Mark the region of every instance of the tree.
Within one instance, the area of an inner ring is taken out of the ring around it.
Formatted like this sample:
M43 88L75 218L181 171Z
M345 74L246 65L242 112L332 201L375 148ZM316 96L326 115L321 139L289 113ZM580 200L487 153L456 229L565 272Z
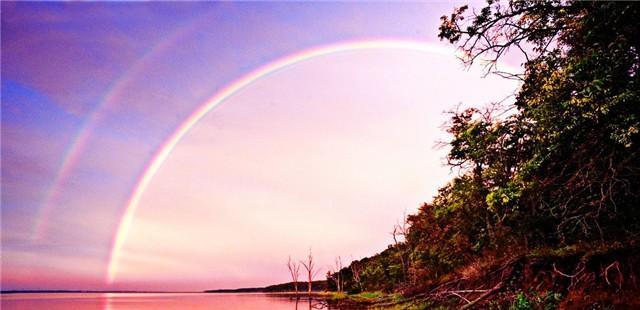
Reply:
M404 240L393 239L395 244L375 256L351 263L353 283L358 274L361 289L423 293L448 284L484 276L483 264L514 259L523 253L555 252L559 244L565 248L588 248L583 244L599 240L606 245L637 247L640 230L640 34L640 5L629 2L535 1L510 1L505 3L489 0L484 8L474 11L465 6L442 18L439 36L463 50L463 60L467 65L484 64L486 71L523 81L512 107L498 104L453 111L446 131L451 135L447 162L459 174L440 189L432 202L423 204L417 213L408 216L406 229L395 228L393 237L404 235ZM521 53L524 66L521 75L499 71L498 61L513 51ZM406 261L398 261L398 254L407 251ZM630 274L634 262L628 261ZM398 271L406 269L406 278Z
M343 268L342 261L340 255L335 258L334 264L335 270L334 274L336 277L335 282L336 280L337 290L338 292L342 292L343 288L343 282L344 280L341 274L341 272Z
M401 263L402 273L403 280L406 280L406 274L408 269L405 257L406 253L405 252L405 242L399 241L398 239L399 237L406 238L406 234L408 229L406 213L403 213L402 223L398 223L394 225L393 230L391 233L394 242L394 246L395 246L398 252L399 259Z
M319 270L316 270L316 268L311 249L310 249L308 254L307 261L300 261L300 262L304 267L307 272L308 280L308 295L311 296L313 279L316 275Z
M353 284L358 291L362 289L361 275L362 271L362 264L358 262L357 262L352 259L352 264L351 262L350 267L352 275Z
M536 240L571 242L579 239L597 237L601 240L625 236L632 236L638 232L640 185L640 102L638 69L640 65L640 23L637 18L640 8L636 3L564 1L511 1L506 4L489 0L487 6L469 15L466 6L456 9L451 16L443 16L439 37L459 46L465 55L464 60L469 65L481 59L489 72L498 72L497 61L513 48L524 55L525 74L516 76L524 81L515 103L518 112L511 121L516 131L525 128L526 132L507 131L490 134L457 135L452 142L453 151L459 151L455 145L467 141L477 143L484 154L495 156L497 152L526 149L526 153L508 154L514 164L511 172L502 175L503 181L487 178L482 179L487 203L496 211L517 216L503 220L519 223L520 232L538 231ZM468 129L477 125L487 130L504 125L500 120L490 119L482 125L467 119L460 122L461 128ZM518 137L510 147L499 145L498 149L485 148L484 143ZM475 152L452 152L449 157L464 161L477 159ZM493 162L477 161L478 172L496 168Z
M294 287L296 298L298 295L298 285L299 271L300 267L299 263L295 262L291 260L291 256L289 256L287 264L288 269L292 278L292 281L294 285Z

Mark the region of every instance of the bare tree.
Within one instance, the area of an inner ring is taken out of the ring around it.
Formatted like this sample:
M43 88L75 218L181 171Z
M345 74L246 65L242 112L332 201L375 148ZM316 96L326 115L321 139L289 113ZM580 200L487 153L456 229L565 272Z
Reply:
M299 274L300 264L291 260L291 256L289 256L287 266L288 268L293 281L296 298L298 297L298 284Z
M308 257L306 263L305 261L301 261L299 262L303 265L307 272L308 278L308 292L309 296L311 296L313 277L317 274L318 270L316 270L316 268L311 249L310 249Z
M406 279L407 268L405 260L405 244L406 240L405 240L408 229L408 226L406 216L406 210L403 214L402 223L397 223L393 228L392 235L395 247L399 253L402 269L403 278ZM397 237L402 237L404 241L399 241Z
M342 292L343 288L343 282L342 276L340 271L341 271L343 267L341 257L337 255L334 262L334 266L330 266L329 269L328 278L332 279L335 282L336 286L338 292Z

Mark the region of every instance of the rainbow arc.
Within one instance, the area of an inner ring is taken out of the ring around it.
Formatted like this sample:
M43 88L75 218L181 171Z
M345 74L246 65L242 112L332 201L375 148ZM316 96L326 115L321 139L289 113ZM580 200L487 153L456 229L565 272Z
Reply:
M332 54L364 50L402 50L449 56L455 56L454 50L419 41L407 40L366 40L362 41L352 41L321 46L305 50L279 59L262 66L246 74L223 88L199 106L165 141L151 159L135 186L126 204L125 210L118 226L111 251L106 279L107 283L113 283L118 272L119 262L122 254L122 250L134 219L137 208L144 193L153 178L176 146L187 133L208 113L238 92L255 82L290 66L315 58Z

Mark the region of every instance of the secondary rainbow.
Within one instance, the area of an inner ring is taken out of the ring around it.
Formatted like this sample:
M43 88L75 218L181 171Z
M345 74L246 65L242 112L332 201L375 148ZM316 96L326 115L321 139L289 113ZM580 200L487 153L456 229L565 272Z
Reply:
M111 251L106 278L107 283L113 283L118 271L118 266L123 247L135 216L136 210L144 192L157 172L175 147L194 125L198 123L207 113L239 91L258 80L292 65L317 57L338 53L362 50L385 49L414 51L455 57L454 50L419 41L407 40L366 40L339 43L312 48L284 57L260 67L250 72L223 88L197 108L162 145L154 155L136 184L127 202L125 210L118 226Z
M67 180L98 125L110 108L118 102L127 87L144 73L145 69L152 65L154 59L173 47L185 36L199 28L210 16L204 15L187 22L173 31L150 49L117 79L111 85L102 99L91 112L65 151L55 177L45 194L37 215L31 237L31 241L40 241L46 234L47 226L52 210L56 204L63 186Z

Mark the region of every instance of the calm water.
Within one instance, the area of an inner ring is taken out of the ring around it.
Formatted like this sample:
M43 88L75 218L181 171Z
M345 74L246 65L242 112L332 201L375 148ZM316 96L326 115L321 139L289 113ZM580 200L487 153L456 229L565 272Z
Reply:
M61 293L30 293L26 294L2 294L1 299L1 310L22 309L49 309L53 310L64 309L77 309L81 310L90 309L110 310L135 309L208 309L216 310L223 309L272 309L276 310L281 309L291 310L298 309L326 309L317 301L312 301L311 306L307 300L296 301L289 298L256 293L252 294L214 294L192 293Z

